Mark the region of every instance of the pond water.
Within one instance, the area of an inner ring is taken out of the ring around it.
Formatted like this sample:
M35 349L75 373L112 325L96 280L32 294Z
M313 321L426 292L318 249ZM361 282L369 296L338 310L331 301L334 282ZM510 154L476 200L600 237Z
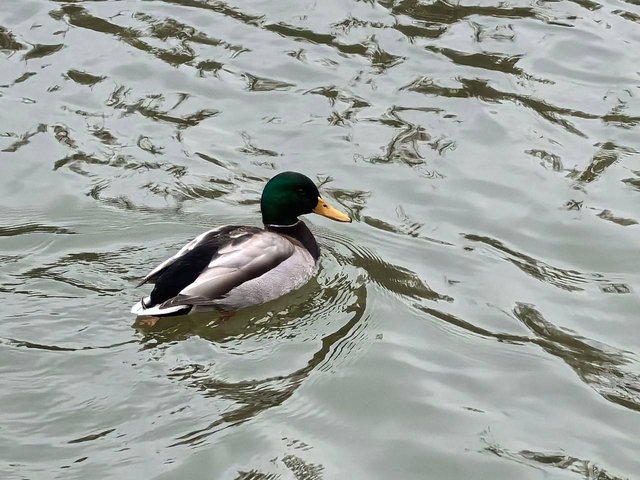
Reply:
M74 1L4 0L0 15L0 424L0 477L4 479L171 478L254 479L640 479L640 25L639 0L505 1L491 0L263 1L171 0ZM225 223L260 225L258 198L266 180L283 169L304 172L319 184L324 195L355 218L349 225L314 216L305 217L323 247L319 274L307 286L277 301L224 319L211 315L183 317L144 327L128 311L150 288L134 286L145 273L198 233Z

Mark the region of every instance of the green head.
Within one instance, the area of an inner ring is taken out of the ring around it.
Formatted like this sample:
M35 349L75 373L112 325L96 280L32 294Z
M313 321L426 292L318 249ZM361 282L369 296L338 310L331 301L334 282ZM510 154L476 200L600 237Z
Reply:
M338 221L347 222L352 221L347 215L328 205L321 197L317 188L310 178L296 172L283 172L273 177L265 186L261 198L261 208L263 223L267 225L294 225L298 220L298 216L310 213L316 213Z

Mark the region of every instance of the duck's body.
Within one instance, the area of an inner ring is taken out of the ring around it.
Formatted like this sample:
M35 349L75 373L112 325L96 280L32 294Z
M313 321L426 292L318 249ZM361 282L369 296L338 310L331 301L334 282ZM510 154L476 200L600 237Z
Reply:
M159 316L180 315L205 310L216 310L232 311L270 301L302 286L314 275L320 252L317 242L305 224L296 217L301 214L313 212L341 221L351 221L348 216L328 206L319 195L316 187L307 177L291 172L285 172L273 178L266 186L262 196L261 207L265 229L246 226L223 226L201 234L149 273L140 284L151 283L156 284L150 295L133 306L132 313L143 316Z
M186 245L175 255L158 266L143 279L142 283L154 283L155 287L150 295L136 304L131 313L147 316L177 315L205 310L235 310L263 303L277 298L303 285L313 276L319 251L315 240L304 223L300 221L295 227L269 230L243 226L225 226L210 230L200 235ZM308 234L301 237L300 231Z

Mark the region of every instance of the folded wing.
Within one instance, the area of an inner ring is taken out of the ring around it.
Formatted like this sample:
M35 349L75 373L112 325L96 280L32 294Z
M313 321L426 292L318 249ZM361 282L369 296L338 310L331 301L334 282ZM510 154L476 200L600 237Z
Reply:
M161 264L146 276L142 283L156 283L146 307L157 305L166 308L182 305L213 305L234 288L269 271L294 254L295 247L291 239L253 227L238 227L228 226L206 232L187 244L175 255Z

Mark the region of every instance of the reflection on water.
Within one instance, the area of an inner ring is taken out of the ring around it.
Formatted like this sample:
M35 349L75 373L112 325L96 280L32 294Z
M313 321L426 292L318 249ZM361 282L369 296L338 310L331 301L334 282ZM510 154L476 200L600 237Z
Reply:
M485 439L487 445L483 451L536 469L545 471L550 467L575 473L581 478L586 480L595 478L603 480L622 480L623 477L612 475L591 461L570 456L563 452L543 452L527 450L512 451L490 442Z
M366 293L363 287L355 295L356 304L344 312L352 316L346 324L334 332L322 337L320 347L308 360L305 366L289 373L267 378L236 382L229 382L207 376L206 367L191 364L187 370L175 369L168 375L185 382L205 396L219 398L238 406L221 413L220 417L209 424L180 436L173 445L191 444L195 446L217 431L247 421L266 410L280 405L290 397L311 372L323 363L331 361L329 356L339 354L343 347L339 346L339 342L345 342L358 322L362 319L364 312ZM220 332L215 332L216 341L227 341L227 336L220 337ZM251 334L243 330L242 339L246 340ZM258 329L259 334L267 334L263 329ZM227 319L227 324L236 321ZM270 321L269 329L273 328ZM272 323L278 324L277 319Z
M581 0L503 3L408 0L296 2L176 0L132 1L10 0L0 14L0 193L0 302L0 373L5 382L0 397L0 478L78 478L95 477L295 479L424 477L426 471L441 478L631 478L639 471L640 381L638 334L640 146L637 131L640 120L638 2ZM200 232L223 223L259 224L258 199L265 181L280 170L302 170L356 220L349 227L308 219L324 250L318 279L279 301L227 317L205 316L166 319L151 327L133 323L127 307L145 293L133 287L143 272Z
M514 310L514 314L536 337L531 340L549 353L565 361L578 375L581 379L608 400L630 409L640 411L640 365L636 359L628 357L629 353L616 350L608 346L584 338L570 332L566 332L546 320L532 305L520 304Z
M583 285L591 283L600 284L601 290L606 291L605 288L615 286L600 274L584 274L580 272L558 268L524 254L515 251L505 246L498 240L470 234L464 236L465 238L472 241L484 243L505 254L505 259L513 264L525 273L539 280L554 286L571 292L584 290ZM614 284L618 287L612 290L617 293L629 293L629 287L623 284Z

